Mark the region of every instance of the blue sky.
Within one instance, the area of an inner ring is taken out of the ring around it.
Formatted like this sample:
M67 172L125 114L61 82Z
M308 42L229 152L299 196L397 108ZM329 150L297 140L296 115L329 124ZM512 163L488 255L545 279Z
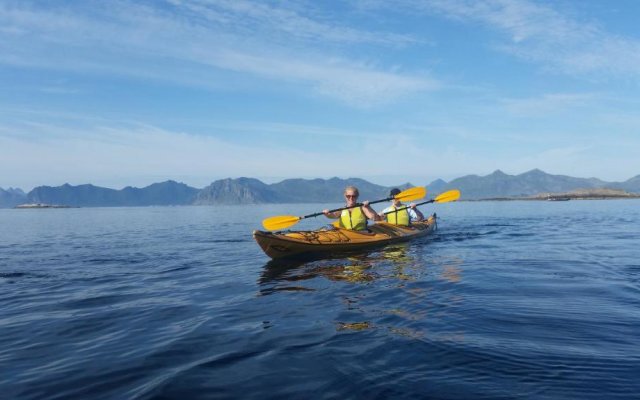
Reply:
M35 186L92 183L106 187L142 186L172 178L200 188L219 178L249 176L271 183L288 178L361 177L380 184L426 184L439 177L448 180L467 174L485 175L497 169L515 175L537 167L549 173L623 181L640 173L640 1L401 0L323 1L168 0L164 1L1 1L0 9L0 187L20 187L28 191Z

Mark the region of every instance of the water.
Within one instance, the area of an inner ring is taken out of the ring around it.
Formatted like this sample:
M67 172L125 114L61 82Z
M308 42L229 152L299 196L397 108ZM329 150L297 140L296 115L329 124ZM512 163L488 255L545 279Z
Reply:
M632 399L640 394L640 203L636 200L606 201L446 203L424 209L438 212L440 219L437 234L410 243L343 258L296 263L270 262L250 237L262 218L284 214L305 215L327 205L291 205L204 207L96 208L0 211L0 393L6 399L404 398L473 399ZM328 222L319 218L300 222L295 228L313 228Z

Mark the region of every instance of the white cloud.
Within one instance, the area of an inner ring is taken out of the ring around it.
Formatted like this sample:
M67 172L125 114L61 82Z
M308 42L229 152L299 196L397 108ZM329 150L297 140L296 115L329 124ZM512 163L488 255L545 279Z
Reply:
M353 106L367 107L389 102L412 93L436 89L439 83L424 74L408 74L397 71L394 67L380 68L369 62L355 61L341 55L338 49L334 51L308 45L309 40L327 40L339 42L367 42L378 44L405 44L410 39L393 34L365 32L318 22L290 11L247 2L176 2L174 13L122 1L73 10L64 8L46 10L24 3L14 6L0 6L0 24L7 27L0 32L0 62L16 65L110 74L123 74L190 84L210 88L225 84L225 73L239 73L267 81L289 83L308 92L309 87L318 94L342 101ZM286 32L282 38L274 35L273 31ZM248 22L244 20L245 15L252 19Z

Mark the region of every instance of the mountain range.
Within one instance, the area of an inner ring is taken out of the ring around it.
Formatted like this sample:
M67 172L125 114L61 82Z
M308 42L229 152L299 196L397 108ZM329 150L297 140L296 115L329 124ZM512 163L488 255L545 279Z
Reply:
M37 203L84 207L174 205L258 204L263 203L333 203L342 201L342 193L347 184L360 188L361 200L386 198L391 187L378 185L359 178L339 179L288 179L274 184L266 184L256 178L235 178L228 178L215 181L203 189L194 188L171 180L153 184L143 188L127 187L119 190L95 186L90 184L74 186L67 184L55 187L39 186L27 193L19 189L0 189L0 207L12 207L24 203ZM640 174L624 182L608 182L595 178L578 178L562 175L554 175L536 169L517 175L509 175L499 170L485 176L467 175L448 182L438 179L427 185L429 199L449 189L458 189L462 192L461 200L472 200L494 198L515 198L532 196L542 193L560 193L578 189L595 189L602 188L623 190L630 193L640 193ZM396 186L402 189L414 186L408 183Z
M561 193L579 189L599 189L603 188L623 190L630 193L640 193L640 174L624 182L608 182L595 178L579 178L562 175L554 175L546 173L538 169L533 170L517 175L509 175L499 170L485 176L469 175L458 178L448 182L437 180L426 186L433 193L438 193L455 188L460 190L462 194L461 199L467 200L476 199L527 197L542 193Z

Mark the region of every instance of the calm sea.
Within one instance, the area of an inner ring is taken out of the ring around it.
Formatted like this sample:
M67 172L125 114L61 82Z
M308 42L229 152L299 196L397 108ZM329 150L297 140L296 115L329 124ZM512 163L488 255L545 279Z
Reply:
M250 236L265 217L285 214L302 215L318 211L328 205L298 205L0 210L0 397L7 399L152 399L273 398L578 399L638 399L640 395L640 201L636 200L548 202L469 202L437 204L423 210L439 213L439 230L428 238L344 258L297 263L271 263ZM316 228L328 222L322 217L301 222L296 228Z

